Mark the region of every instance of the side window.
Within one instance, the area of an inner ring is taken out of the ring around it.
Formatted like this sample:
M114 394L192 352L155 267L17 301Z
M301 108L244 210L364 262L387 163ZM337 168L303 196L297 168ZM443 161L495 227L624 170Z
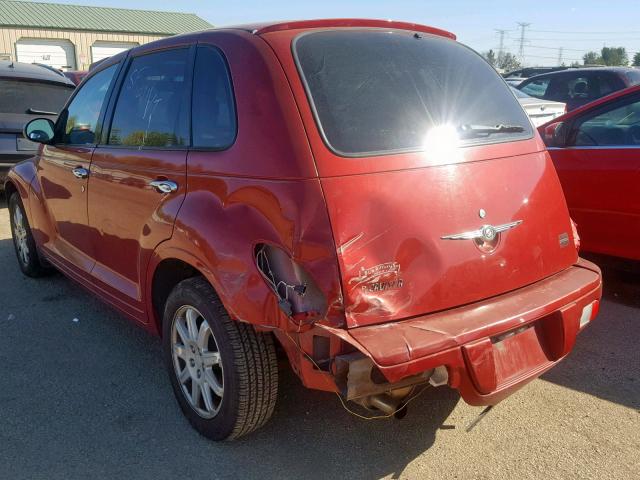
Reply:
M598 114L584 118L577 128L575 140L575 146L640 146L640 100L635 100L625 104L604 112L600 111Z
M618 76L618 75L606 73L600 73L594 76L598 85L598 98L609 94L619 90L625 88L625 84Z
M117 63L97 73L85 82L61 116L61 122L64 122L64 127L59 130L62 144L82 145L96 143L96 129L100 113L109 87L117 70Z
M593 81L593 77L582 76L571 79L568 83L568 91L570 99L582 99L597 98L598 95L596 82Z
M236 134L236 113L230 77L226 63L220 52L216 48L208 46L198 46L197 51L195 65L193 85L192 122L192 138L194 147L221 149L229 147L234 141Z
M550 82L550 78L543 78L541 79L533 80L525 85L520 90L530 96L539 98L543 98L545 95Z
M187 69L189 62L189 49L182 48L143 55L132 60L125 76L115 108L108 141L109 145L120 145L142 147L178 147L188 145L188 123L187 119L188 103Z
M569 82L571 82L571 77L564 75L554 75L546 92L544 98L548 100L563 102L567 102L570 98L570 92Z

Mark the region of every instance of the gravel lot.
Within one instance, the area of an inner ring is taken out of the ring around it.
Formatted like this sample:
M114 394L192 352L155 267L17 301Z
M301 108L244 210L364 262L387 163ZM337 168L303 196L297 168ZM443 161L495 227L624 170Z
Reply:
M169 478L299 478L544 479L638 479L640 473L640 275L607 268L605 297L598 320L580 336L574 353L559 366L497 406L468 434L464 429L482 409L467 406L448 388L433 389L411 404L405 420L362 421L346 413L333 395L305 390L294 375L282 367L280 396L276 413L267 427L236 443L213 444L193 431L178 409L161 362L159 342L61 275L39 280L23 278L18 268L10 238L7 205L0 199L0 363L0 479Z

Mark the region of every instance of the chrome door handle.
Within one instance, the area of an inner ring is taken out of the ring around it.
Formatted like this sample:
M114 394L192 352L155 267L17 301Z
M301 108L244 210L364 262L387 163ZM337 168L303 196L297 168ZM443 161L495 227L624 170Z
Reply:
M155 180L151 181L149 185L154 188L157 192L166 194L175 192L178 188L178 186L175 182L168 180Z
M84 179L88 177L90 172L86 169L82 167L77 167L72 170L73 175L77 178L80 179Z

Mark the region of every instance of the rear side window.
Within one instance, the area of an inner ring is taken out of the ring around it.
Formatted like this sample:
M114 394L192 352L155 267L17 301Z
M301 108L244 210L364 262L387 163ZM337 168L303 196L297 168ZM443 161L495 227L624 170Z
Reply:
M232 89L228 69L225 61L221 54L216 48L208 46L199 46L197 49L193 85L192 114L192 131L193 147L200 148L223 149L229 147L234 141L236 134L236 115Z
M629 83L629 85L635 85L640 83L640 70L631 70L625 72L625 76L626 76Z
M530 81L530 82L523 86L519 87L519 91L520 90L529 96L539 98L544 98L547 92L548 87L550 83L550 78L543 78Z
M335 30L303 34L294 40L294 53L318 124L327 144L339 155L356 156L422 150L428 133L434 127L445 125L465 132L461 139L462 144L492 143L528 138L533 134L528 118L500 76L476 53L454 41L433 35L414 35L410 32L373 30ZM497 125L517 126L519 131L486 132ZM490 127L479 129L474 126Z
M134 58L131 62L125 78L115 108L108 143L114 145L145 147L179 147L188 145L188 109L189 87L187 83L188 49L184 48L153 53Z
M56 114L60 112L67 100L74 91L74 87L57 84L25 80L5 79L0 78L0 113L23 114L41 114L45 113Z

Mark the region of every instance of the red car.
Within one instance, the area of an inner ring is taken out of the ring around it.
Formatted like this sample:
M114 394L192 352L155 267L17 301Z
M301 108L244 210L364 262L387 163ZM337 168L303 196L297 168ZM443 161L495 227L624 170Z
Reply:
M215 440L236 438L263 425L273 413L277 393L276 343L282 347L293 369L307 387L332 392L386 417L398 412L428 384L453 386L472 405L493 405L567 356L580 330L596 316L601 294L601 274L596 266L579 258L560 183L543 143L504 81L478 54L456 42L454 34L422 25L372 20L319 20L218 29L159 40L107 59L90 72L56 122L35 119L25 129L26 137L43 144L37 156L12 169L7 187L14 239L19 262L24 274L35 276L54 266L163 339L164 356L174 391L184 413L199 432Z
M640 86L635 86L602 98L556 119L539 128L551 156L564 190L571 215L579 227L583 250L630 259L640 260L640 250L638 243L640 232L640 199L636 193L640 182Z

